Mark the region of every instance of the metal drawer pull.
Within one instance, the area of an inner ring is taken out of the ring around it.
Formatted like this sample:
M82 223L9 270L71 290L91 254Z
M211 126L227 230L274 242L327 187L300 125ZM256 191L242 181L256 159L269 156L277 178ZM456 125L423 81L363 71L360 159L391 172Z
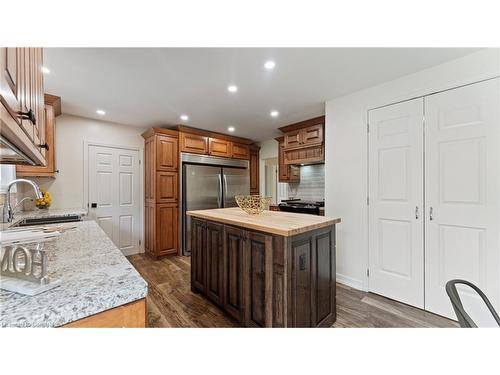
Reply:
M22 119L26 119L30 121L34 125L36 125L36 117L34 112L31 108L28 112L18 112L19 117Z

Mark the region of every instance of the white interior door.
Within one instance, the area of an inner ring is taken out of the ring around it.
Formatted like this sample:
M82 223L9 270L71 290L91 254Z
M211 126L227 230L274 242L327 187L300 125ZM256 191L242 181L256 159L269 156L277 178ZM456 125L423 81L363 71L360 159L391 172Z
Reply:
M481 288L500 312L499 295L500 272L499 257L500 247L499 241L500 179L498 149L499 143L499 79L494 79L425 97L426 147L426 241L426 310L456 319L445 290L446 282L455 278L468 280ZM472 317L479 325L488 325L493 321L482 305L469 290L464 289L460 292L466 310L472 311Z
M423 223L423 100L420 98L369 111L369 290L388 297L420 308L424 308L424 270Z
M139 178L139 152L135 150L101 146L89 145L88 179L89 183L89 213L97 222L118 248L126 255L140 252L139 242L140 238L140 201Z

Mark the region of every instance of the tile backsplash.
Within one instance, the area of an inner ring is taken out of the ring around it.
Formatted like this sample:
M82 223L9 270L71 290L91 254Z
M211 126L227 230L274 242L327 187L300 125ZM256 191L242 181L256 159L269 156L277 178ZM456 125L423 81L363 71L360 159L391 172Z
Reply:
M300 182L296 183L288 183L288 194L289 198L299 198L303 200L314 201L319 201L324 200L325 192L325 171L324 164L316 164L314 165L300 166Z

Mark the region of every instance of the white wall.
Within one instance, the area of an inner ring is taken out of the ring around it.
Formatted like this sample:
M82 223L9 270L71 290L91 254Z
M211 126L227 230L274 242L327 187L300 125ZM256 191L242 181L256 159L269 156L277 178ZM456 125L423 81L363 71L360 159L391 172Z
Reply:
M457 86L500 75L500 49L487 49L464 57L390 82L326 102L325 185L326 215L343 219L337 230L337 273L338 281L349 285L368 290L368 281L366 270L368 265L367 216L367 136L366 129L368 109Z
M53 198L52 208L79 208L84 207L84 188L83 184L84 174L84 163L83 159L84 151L84 141L92 141L104 144L137 147L141 149L141 156L143 152L144 142L141 134L146 129L137 127L105 122L96 120L68 115L60 115L56 120L55 148L56 152L56 167L59 171L55 179L51 178L34 178L41 188L50 192ZM140 186L143 186L143 176L141 172Z

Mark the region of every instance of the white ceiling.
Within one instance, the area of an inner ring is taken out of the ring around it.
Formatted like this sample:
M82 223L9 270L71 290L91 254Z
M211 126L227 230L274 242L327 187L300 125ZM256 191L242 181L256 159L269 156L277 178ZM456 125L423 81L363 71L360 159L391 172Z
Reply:
M474 52L478 49L457 48L225 48L45 48L44 62L52 72L45 76L47 93L62 96L64 113L143 127L173 125L181 123L179 116L186 113L189 117L186 125L227 133L227 126L234 126L236 130L234 134L260 141L277 135L280 126L324 114L324 101L397 78ZM274 71L266 71L262 64L271 59L277 63ZM239 86L236 94L229 93L226 87L231 84ZM273 108L281 113L275 120L268 115ZM106 110L106 116L96 115L96 109Z

